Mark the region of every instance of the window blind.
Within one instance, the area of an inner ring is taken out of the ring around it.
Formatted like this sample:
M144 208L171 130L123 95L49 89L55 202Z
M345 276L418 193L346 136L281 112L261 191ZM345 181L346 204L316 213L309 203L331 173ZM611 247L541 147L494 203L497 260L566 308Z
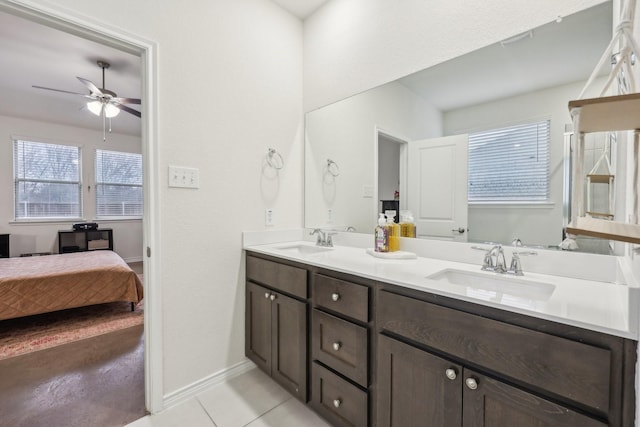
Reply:
M140 154L101 150L99 148L96 152L96 162L95 166L96 176L96 212L98 217L141 217L143 213L142 168L142 158Z
M45 218L80 218L82 214L81 191L81 181L80 148L76 146L70 146L19 140L14 140L14 214L16 219Z
M549 197L549 164L550 120L524 124L471 134L469 135L468 178L468 202L534 202L547 201Z

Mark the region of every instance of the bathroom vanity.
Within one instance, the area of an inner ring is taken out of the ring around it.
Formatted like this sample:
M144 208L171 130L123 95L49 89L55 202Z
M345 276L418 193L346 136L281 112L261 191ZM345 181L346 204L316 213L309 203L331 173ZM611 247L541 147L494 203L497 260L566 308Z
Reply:
M617 315L617 305L631 304L634 296L626 286L532 275L543 286L527 290L530 282L522 281L522 288L510 288L515 282L506 282L502 290L487 276L488 283L466 287L437 280L437 272L468 274L473 281L479 266L424 258L407 261L374 260L363 249L342 247L324 250L306 242L246 246L246 355L277 382L335 426L444 426L511 426L633 426L635 417L635 391L637 338L630 311ZM579 285L595 299L612 306L611 313L582 314L579 307L599 311L598 303L589 308L589 301L563 303L559 300L574 292Z

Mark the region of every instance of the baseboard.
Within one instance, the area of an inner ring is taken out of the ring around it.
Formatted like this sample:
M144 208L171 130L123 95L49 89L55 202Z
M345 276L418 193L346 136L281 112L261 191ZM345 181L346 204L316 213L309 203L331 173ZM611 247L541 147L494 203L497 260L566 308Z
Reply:
M255 364L248 359L245 360L188 385L168 394L163 397L163 411L188 400L222 382L242 374L257 367Z
M123 260L127 263L141 262L143 261L143 257L141 256L139 257L132 257L124 259Z

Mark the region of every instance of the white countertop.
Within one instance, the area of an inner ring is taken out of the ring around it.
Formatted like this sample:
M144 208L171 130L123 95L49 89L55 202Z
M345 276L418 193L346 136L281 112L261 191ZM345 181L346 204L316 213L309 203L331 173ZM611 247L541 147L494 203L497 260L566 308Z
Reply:
M522 277L509 277L510 282L503 286L468 286L453 284L426 278L447 269L470 273L481 278L485 275L491 279L504 279L504 275L481 271L479 263L475 264L422 257L414 259L380 259L367 254L364 248L336 245L333 249L319 253L304 254L281 248L299 245L315 246L311 241L280 241L279 243L259 244L245 244L243 249L378 281L505 310L626 338L638 340L638 288L620 284L528 272ZM521 292L520 285L534 292Z

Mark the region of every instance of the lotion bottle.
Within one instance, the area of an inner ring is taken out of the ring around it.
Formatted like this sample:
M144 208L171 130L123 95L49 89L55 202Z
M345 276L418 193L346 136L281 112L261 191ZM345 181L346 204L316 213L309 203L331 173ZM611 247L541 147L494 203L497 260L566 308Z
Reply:
M411 211L401 211L400 217L401 237L405 237L416 238L416 228Z
M400 225L395 222L395 211L386 211L387 217L387 225L389 228L388 237L389 245L389 252L394 252L400 250Z
M389 231L384 214L380 213L378 221L378 225L375 229L375 234L374 232L375 239L375 243L374 250L377 252L389 252Z

